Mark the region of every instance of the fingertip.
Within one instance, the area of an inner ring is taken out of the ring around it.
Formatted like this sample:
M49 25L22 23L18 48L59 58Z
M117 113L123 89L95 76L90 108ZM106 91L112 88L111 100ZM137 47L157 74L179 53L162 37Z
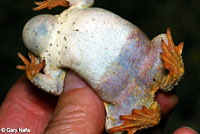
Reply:
M163 116L167 116L171 111L177 104L178 103L178 99L177 95L173 92L167 92L167 93L165 92L159 91L156 95L155 99L157 100L161 107L161 111Z
M65 78L64 85L65 85L64 88L64 92L65 92L75 89L81 88L88 87L88 86L85 81L76 74L74 72L70 71L68 71Z
M187 127L182 127L173 132L173 134L198 134L196 131L191 128Z

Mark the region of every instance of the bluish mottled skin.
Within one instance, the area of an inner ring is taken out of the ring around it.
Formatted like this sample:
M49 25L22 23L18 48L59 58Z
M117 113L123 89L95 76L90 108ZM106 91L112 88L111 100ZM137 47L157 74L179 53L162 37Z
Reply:
M163 52L160 44L152 44L145 34L138 29L139 28L134 28L133 32L127 40L130 40L130 44L125 45L121 52L120 56L117 59L107 70L106 76L102 77L102 81L97 90L98 95L109 105L108 110L113 118L118 118L122 115L130 115L133 109L141 109L142 106L150 107L154 101L154 93L151 91L153 86L156 85L163 75L166 75L162 60L161 59L160 52ZM117 120L114 125L120 125L123 121Z

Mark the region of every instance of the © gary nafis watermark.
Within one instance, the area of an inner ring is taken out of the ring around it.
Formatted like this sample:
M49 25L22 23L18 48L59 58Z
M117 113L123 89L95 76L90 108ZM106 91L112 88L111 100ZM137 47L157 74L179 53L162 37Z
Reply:
M18 129L10 128L1 128L1 132L4 133L16 133L20 132L21 133L30 133L30 129L26 128L16 128Z

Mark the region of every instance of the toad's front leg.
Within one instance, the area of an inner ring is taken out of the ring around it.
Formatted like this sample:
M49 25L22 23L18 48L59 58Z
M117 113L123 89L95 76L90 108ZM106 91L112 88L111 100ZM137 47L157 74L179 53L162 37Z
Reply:
M42 2L35 2L36 6L37 5L39 6L33 9L34 10L40 10L46 8L51 9L58 6L68 7L69 6L78 6L82 8L86 8L92 6L94 2L94 0L46 0Z
M54 95L60 95L63 91L63 84L66 72L66 71L57 68L51 69L50 67L46 66L45 65L43 61L38 63L39 59L38 61L35 56L32 54L29 55L29 56L31 60L31 64L22 54L18 53L18 55L23 62L24 62L25 66L20 66L22 65L17 66L18 69L25 70L27 78L35 85L41 89L45 90L44 91ZM39 72L43 69L44 69L45 74Z

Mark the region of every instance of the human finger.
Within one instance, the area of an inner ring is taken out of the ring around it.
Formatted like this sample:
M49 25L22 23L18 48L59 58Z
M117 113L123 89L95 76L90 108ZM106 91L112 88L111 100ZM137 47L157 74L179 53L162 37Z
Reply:
M160 104L162 116L165 117L172 111L177 104L178 103L178 99L177 95L173 92L165 92L159 91L156 95L155 100Z
M101 134L104 128L105 116L105 112L103 104L101 100L83 80L74 73L70 71L67 74L65 81L64 93L59 98L57 106L53 115L53 117L48 126L45 132L45 134L65 133L70 134Z
M25 129L25 128L30 129L31 133L35 133L39 134L43 132L46 127L51 116L53 112L53 110L57 101L57 97L51 96L46 94L39 90L34 86L23 76L14 84L10 90L1 106L0 111L0 128L7 128L16 129L20 128Z

